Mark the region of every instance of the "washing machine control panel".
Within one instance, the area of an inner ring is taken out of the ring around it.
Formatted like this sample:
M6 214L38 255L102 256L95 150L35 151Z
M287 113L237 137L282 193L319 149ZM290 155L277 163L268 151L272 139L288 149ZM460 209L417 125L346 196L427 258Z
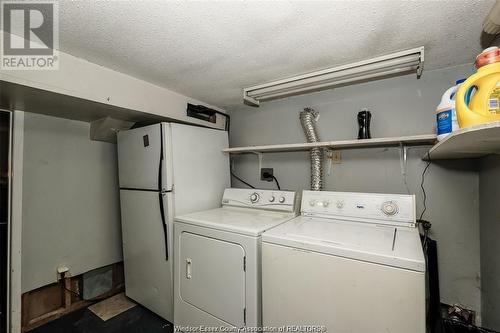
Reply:
M224 192L222 203L224 205L243 207L249 207L267 210L276 210L293 212L298 210L298 205L296 193L292 191L288 191L251 189L245 189L227 188Z
M379 224L402 225L415 225L415 197L412 195L388 194L361 193L345 192L311 191L303 191L302 200L301 211L303 215L314 216L321 216L342 219L364 222L370 222Z

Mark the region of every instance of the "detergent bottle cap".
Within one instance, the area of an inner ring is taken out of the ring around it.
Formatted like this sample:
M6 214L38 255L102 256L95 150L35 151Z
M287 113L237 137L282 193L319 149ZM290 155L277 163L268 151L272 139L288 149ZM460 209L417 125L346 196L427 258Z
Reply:
M464 78L462 79L456 80L455 85L461 84L462 83L466 81L466 78Z
M500 50L498 47L494 46L495 47L490 47L482 51L476 58L475 64L478 69L483 66L497 62L500 62Z

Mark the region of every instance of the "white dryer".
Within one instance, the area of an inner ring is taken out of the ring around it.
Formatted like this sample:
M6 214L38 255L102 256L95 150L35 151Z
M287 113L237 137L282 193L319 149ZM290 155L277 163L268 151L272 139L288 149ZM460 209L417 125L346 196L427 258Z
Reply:
M262 259L263 326L278 327L285 325L314 325L325 326L327 332L338 333L391 332L424 333L426 329L425 312L425 261L415 217L415 197L408 195L376 194L304 191L302 196L301 215L263 234Z
M177 331L192 331L192 327L256 327L261 325L261 236L262 232L285 222L297 216L295 192L283 191L232 189L225 189L222 202L223 207L175 217L174 228L175 241L174 298L174 322Z

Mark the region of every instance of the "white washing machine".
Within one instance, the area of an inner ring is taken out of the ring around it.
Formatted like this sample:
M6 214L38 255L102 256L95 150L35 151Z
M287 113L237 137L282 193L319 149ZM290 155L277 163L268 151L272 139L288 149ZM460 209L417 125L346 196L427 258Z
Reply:
M301 215L262 234L262 266L263 326L278 327L285 325L324 325L328 332L343 333L388 332L424 333L426 329L425 310L425 261L415 217L415 197L410 195L376 194L304 191L302 195Z
M261 233L297 216L297 205L295 192L283 191L232 189L225 189L222 202L223 207L175 217L174 228L175 241L174 282L174 322L177 331L192 331L192 327L256 327L261 325Z

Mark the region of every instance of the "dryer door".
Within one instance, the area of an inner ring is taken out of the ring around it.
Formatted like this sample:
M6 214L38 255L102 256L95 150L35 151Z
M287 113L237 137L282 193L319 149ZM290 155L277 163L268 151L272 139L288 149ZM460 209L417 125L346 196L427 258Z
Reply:
M238 244L190 233L185 232L180 235L180 295L182 300L215 317L237 327L245 326L245 274L244 267L245 253L243 248Z

